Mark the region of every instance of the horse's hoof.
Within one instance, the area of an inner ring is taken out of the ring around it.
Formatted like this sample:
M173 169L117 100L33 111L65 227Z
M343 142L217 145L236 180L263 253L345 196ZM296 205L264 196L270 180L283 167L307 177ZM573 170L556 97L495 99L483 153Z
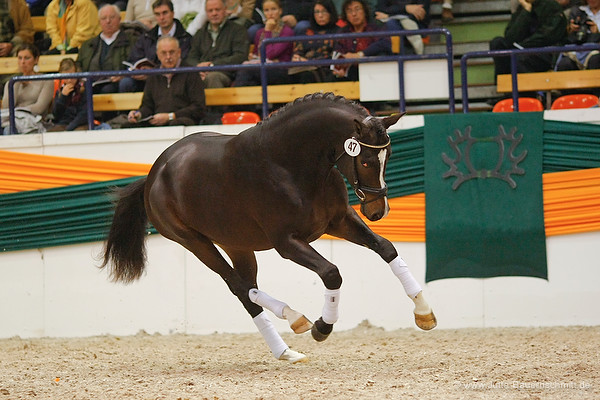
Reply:
M303 314L302 316L292 323L291 322L290 326L294 333L299 334L305 333L313 327L313 325Z
M311 329L311 334L314 340L318 342L321 342L327 339L333 329L333 324L326 324L320 317L314 324Z
M283 353L279 358L279 360L285 361L289 361L291 363L305 362L309 360L308 359L307 356L301 353L295 351L288 348Z
M417 326L423 330L430 330L436 327L437 325L437 320L432 310L429 314L421 315L423 314L414 314L415 316L415 322Z

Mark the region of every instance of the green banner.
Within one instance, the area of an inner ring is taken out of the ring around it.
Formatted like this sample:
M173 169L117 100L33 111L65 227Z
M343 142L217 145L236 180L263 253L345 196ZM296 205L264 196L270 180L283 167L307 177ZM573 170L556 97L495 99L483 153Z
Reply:
M543 209L542 160L543 113L473 113L460 115L437 115L425 116L425 140L426 252L427 260L426 281L448 278L465 277L482 278L500 276L529 276L547 279L547 271Z

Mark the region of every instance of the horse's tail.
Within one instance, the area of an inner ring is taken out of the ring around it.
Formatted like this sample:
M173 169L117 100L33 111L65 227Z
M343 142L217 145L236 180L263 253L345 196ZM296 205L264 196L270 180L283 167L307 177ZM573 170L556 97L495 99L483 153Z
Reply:
M109 276L113 282L130 283L140 278L144 270L146 261L146 252L145 241L148 219L144 204L144 189L147 178L143 178L117 190L118 198L111 227L103 251L103 262L100 269L109 265Z

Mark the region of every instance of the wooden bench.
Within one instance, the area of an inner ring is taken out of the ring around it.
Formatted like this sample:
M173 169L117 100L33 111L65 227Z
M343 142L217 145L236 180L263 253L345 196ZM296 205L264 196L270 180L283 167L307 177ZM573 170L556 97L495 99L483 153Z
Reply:
M59 67L61 60L67 57L77 60L77 54L67 54L65 55L41 55L38 64L39 71L43 73L49 73L58 72ZM19 73L17 57L2 57L0 60L0 75L5 75L14 74Z
M575 71L554 71L535 73L519 73L517 76L517 85L519 92L532 91L546 91L566 89L580 89L585 88L600 87L600 71L596 70L577 70ZM497 76L497 91L500 93L512 92L512 78L510 74L503 74Z
M317 92L332 92L338 95L342 95L347 98L356 100L360 98L359 82L343 82L321 83L274 85L267 87L268 103L287 103L306 94ZM262 104L262 90L260 86L250 86L248 87L238 87L205 89L206 101L206 106ZM133 110L140 107L143 92L130 93L98 94L93 96L94 111L114 111Z

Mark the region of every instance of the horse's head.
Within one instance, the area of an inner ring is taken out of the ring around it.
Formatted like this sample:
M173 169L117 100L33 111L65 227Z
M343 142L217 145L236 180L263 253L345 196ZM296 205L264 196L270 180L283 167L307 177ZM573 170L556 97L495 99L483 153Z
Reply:
M403 114L396 114L391 116L382 118L369 116L362 120L355 120L355 131L353 136L345 141L344 146L345 153L337 162L338 167L352 186L361 204L360 210L370 221L376 221L386 216L390 210L387 200L387 186L384 180L386 165L391 153L391 142L386 130L398 121Z

